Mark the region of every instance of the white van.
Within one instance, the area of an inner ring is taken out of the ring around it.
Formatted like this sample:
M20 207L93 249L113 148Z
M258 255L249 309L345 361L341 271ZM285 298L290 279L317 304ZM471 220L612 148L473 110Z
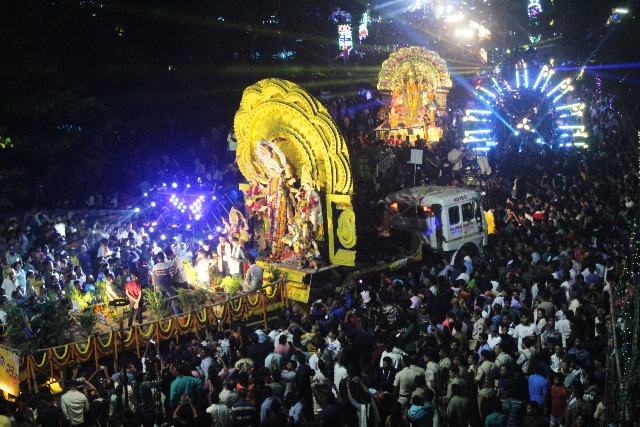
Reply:
M434 186L422 186L403 190L389 194L384 201L391 229L418 232L423 243L440 252L454 251L464 247L472 253L482 253L483 246L487 244L487 225L481 201L481 195L478 191L462 188Z

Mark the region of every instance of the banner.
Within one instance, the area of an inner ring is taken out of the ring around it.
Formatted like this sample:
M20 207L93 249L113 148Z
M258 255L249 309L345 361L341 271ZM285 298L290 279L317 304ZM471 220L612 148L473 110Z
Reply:
M0 389L15 396L19 395L19 356L3 348L0 348Z

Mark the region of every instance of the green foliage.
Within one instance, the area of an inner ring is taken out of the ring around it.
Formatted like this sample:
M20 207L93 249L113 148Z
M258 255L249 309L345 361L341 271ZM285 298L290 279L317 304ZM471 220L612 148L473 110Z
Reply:
M155 291L152 289L146 288L142 290L146 308L153 314L156 320L163 318L166 313L164 308L165 298L163 298L161 292Z
M84 311L87 307L93 303L93 295L90 293L84 293L70 284L65 286L65 296L73 301L77 302L79 307L80 311Z
M223 280L223 276L217 271L217 267L215 265L211 267L210 272L210 281L212 286L219 286Z
M10 138L6 138L0 137L0 149L9 148L13 147L13 145Z
M276 282L280 280L281 276L281 272L276 266L272 264L267 264L264 270L264 274L263 275L265 284L275 283Z
M6 322L8 326L7 334L7 338L11 346L20 350L23 351L35 352L39 347L40 340L37 339L27 327L25 316L14 300L3 305L2 309L6 312Z
M97 320L97 318L93 310L89 310L78 317L78 323L80 330L88 336L93 334L94 330Z
M109 302L109 298L106 292L106 280L103 280L95 282L95 294L97 303L104 303L106 309Z
M193 290L185 289L177 289L176 292L177 292L179 305L183 312L187 312L192 311L206 305L208 297L208 291L203 288L197 288Z
M235 295L239 293L242 287L242 282L240 277L234 276L228 276L223 279L221 283L221 287L231 296Z
M191 262L187 260L184 260L184 266L188 284L193 286L197 286L199 281L198 278L198 273L197 271Z

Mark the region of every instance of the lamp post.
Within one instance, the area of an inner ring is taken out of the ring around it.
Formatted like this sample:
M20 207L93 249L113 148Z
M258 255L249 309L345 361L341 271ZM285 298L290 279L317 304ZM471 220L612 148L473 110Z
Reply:
M120 336L119 340L122 344L122 350L121 354L123 354L125 350L123 318L124 314L123 310L125 306L130 305L128 299L120 298L119 299L115 299L109 302L108 306L117 308L117 312L119 324L119 330ZM123 419L124 417L124 412L129 405L127 386L128 384L128 379L126 369L126 367L123 367L124 373L122 377L122 381L124 392Z

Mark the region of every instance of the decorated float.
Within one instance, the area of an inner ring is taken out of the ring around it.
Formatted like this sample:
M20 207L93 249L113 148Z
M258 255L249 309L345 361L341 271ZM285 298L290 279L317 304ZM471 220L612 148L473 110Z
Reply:
M234 123L238 142L236 161L248 184L240 186L245 194L247 220L251 227L251 233L260 251L259 264L275 266L288 275L289 295L299 300L308 296L308 286L311 275L337 265L354 266L356 261L356 241L355 215L351 201L353 185L347 144L326 109L313 96L295 84L281 79L265 79L245 89Z
M389 58L383 62L381 70L379 74L377 86L382 98L383 105L379 113L379 119L383 122L376 130L376 139L387 139L391 136L397 137L401 135L404 141L408 135L413 142L419 137L424 139L428 142L437 142L441 137L443 132L438 122L438 118L445 113L447 96L452 84L446 61L440 58L439 54L422 47L413 46L401 49L391 54Z

